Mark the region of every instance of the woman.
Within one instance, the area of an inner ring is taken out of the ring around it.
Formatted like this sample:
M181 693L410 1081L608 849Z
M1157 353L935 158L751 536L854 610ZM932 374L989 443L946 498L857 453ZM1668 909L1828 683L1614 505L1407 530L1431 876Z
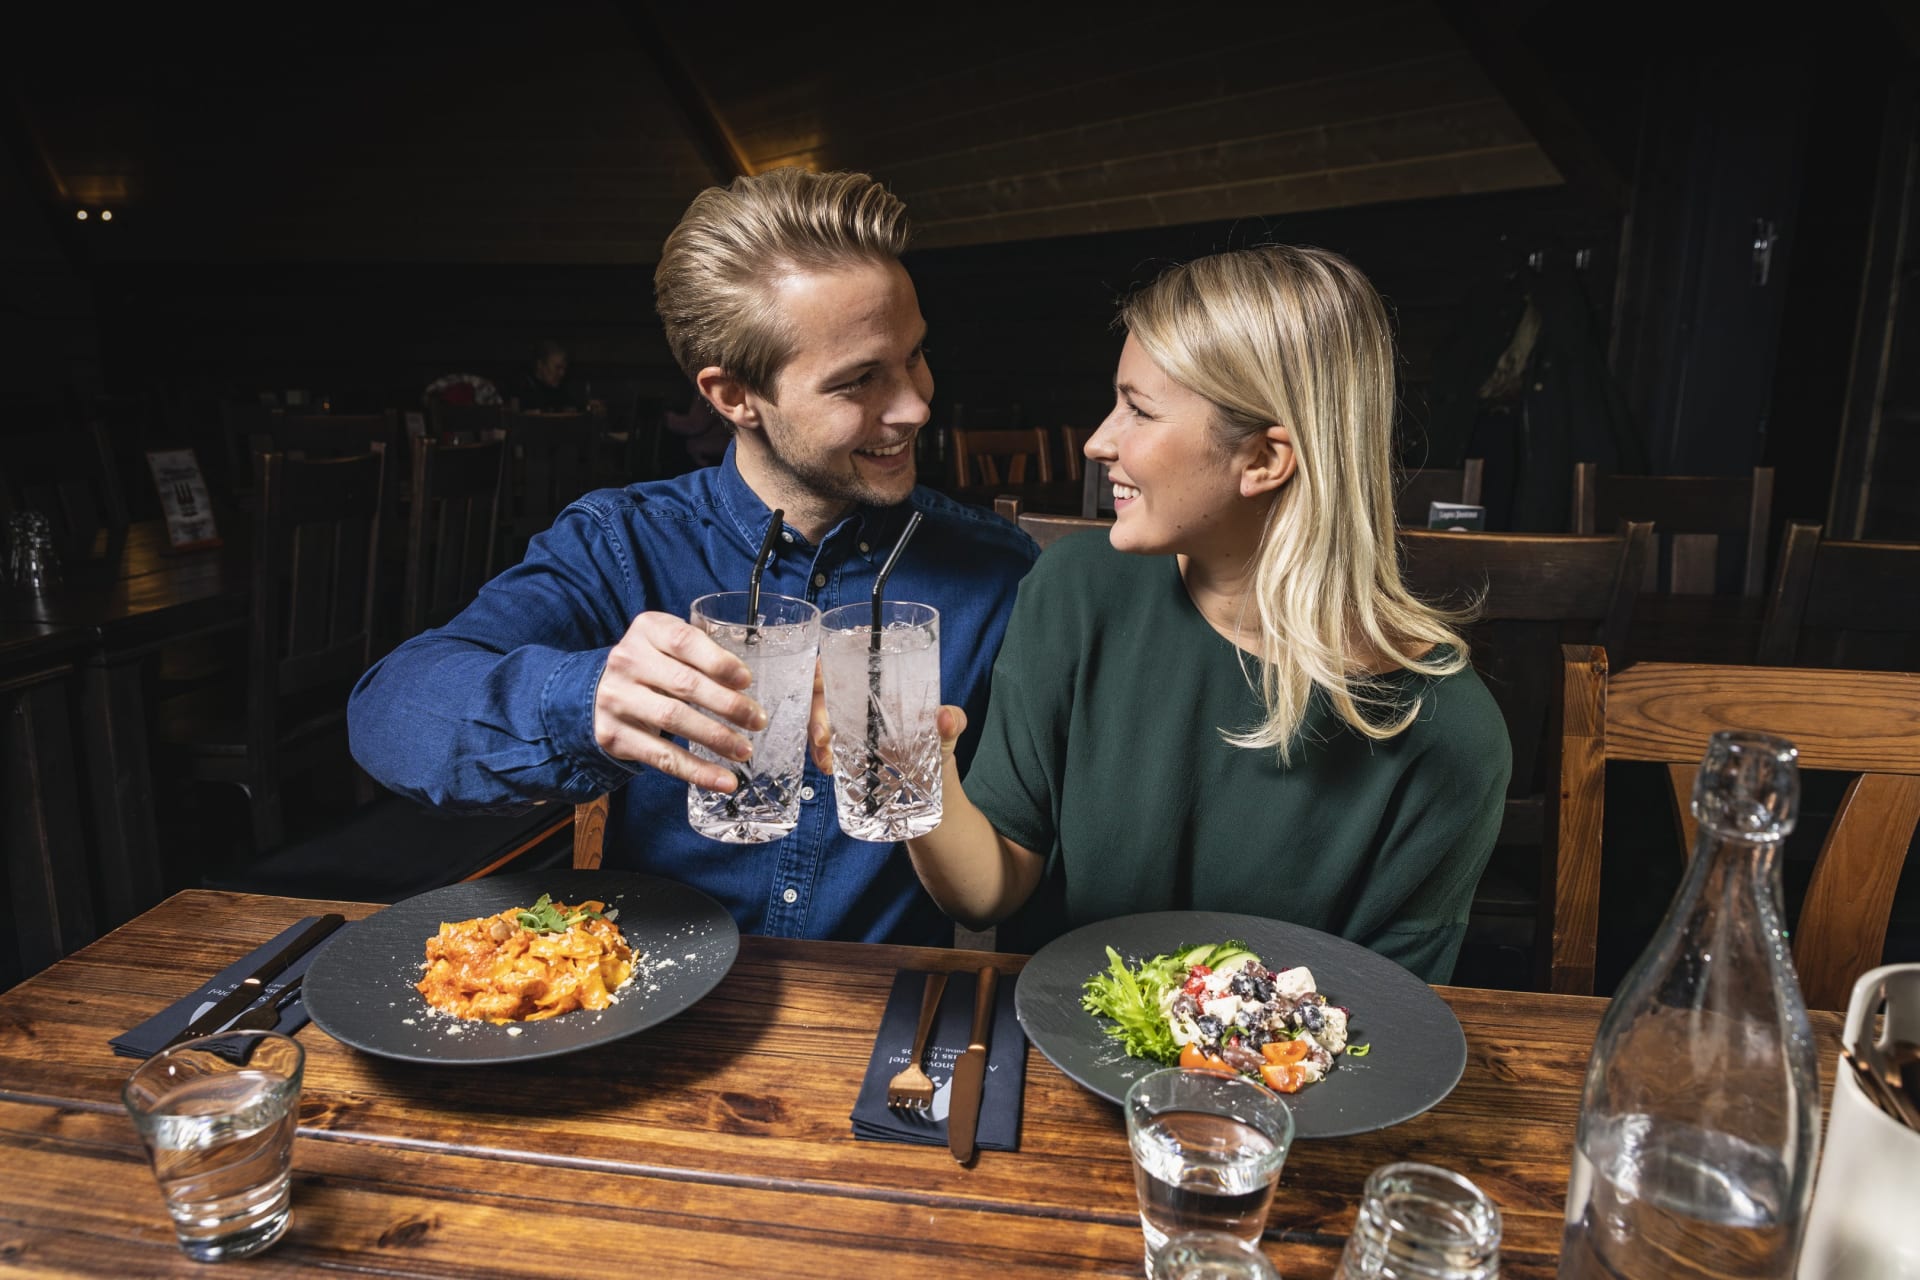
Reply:
M963 787L951 755L965 717L943 707L945 814L941 827L908 845L921 881L949 915L973 925L1005 919L1035 898L1016 923L1023 946L1089 921L1162 908L1230 910L1290 920L1362 942L1433 982L1451 976L1473 891L1498 829L1511 760L1504 724L1448 617L1408 595L1396 565L1391 464L1394 376L1388 320L1376 291L1348 261L1320 250L1270 246L1208 257L1170 270L1124 305L1115 406L1084 451L1111 472L1118 516L1107 538L1083 534L1050 548L1023 584L995 671L984 734Z

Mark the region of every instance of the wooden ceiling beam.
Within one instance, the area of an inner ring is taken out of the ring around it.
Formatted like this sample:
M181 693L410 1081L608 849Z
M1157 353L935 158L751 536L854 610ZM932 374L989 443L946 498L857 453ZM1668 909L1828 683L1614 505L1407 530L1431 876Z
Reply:
M1549 68L1519 34L1522 6L1471 0L1438 0L1437 8L1481 66L1486 75L1569 185L1610 208L1625 209L1631 198L1631 185L1559 89Z
M624 0L615 6L666 87L668 96L678 108L690 138L718 184L725 185L737 177L750 175L754 170L710 96L659 24L655 21L644 0Z

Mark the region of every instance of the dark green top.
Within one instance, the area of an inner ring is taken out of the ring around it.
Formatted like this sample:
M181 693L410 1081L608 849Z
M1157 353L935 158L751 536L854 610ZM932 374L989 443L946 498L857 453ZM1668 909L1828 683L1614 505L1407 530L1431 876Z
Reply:
M1179 909L1240 912L1299 923L1362 943L1435 983L1451 977L1473 892L1497 835L1512 760L1504 722L1486 687L1471 669L1437 681L1406 672L1383 678L1382 689L1423 701L1417 721L1390 741L1371 741L1336 718L1318 689L1288 767L1270 750L1230 746L1219 730L1243 731L1262 718L1254 661L1211 628L1188 596L1174 558L1121 555L1096 531L1051 546L1023 582L995 669L984 734L965 781L966 793L1004 836L1049 858L1044 886L1008 926L1013 943L1030 948L1071 927L1132 912Z

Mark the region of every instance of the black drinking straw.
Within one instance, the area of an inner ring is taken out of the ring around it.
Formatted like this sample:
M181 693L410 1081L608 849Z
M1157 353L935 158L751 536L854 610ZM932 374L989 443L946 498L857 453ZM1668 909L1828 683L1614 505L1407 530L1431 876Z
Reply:
M745 644L752 645L758 642L758 609L763 571L772 551L776 535L782 528L784 513L782 509L774 509L750 574L746 611L746 627ZM751 784L749 777L738 764L729 765L737 781L738 789L725 800L725 807L729 818L737 818L739 798Z
M746 612L747 627L746 642L750 644L757 642L758 607L761 589L761 581L766 563L770 557L776 535L782 527L784 513L782 509L774 509L750 574Z
M894 567L922 519L922 513L916 510L912 514L878 573L873 587L870 632L869 693L866 742L867 746L864 808L869 817L878 810L878 801L875 796L879 770L878 729L881 692L881 663L882 607L885 585Z

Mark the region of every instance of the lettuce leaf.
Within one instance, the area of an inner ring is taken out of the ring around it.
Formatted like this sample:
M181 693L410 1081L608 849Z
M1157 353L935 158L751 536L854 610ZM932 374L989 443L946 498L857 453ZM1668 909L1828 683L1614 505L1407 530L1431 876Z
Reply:
M1169 1064L1178 1060L1179 1050L1160 1005L1167 990L1178 987L1186 978L1186 969L1174 955L1158 955L1131 970L1114 947L1106 947L1110 967L1084 983L1083 1008L1111 1022L1106 1033L1121 1041L1127 1054Z

